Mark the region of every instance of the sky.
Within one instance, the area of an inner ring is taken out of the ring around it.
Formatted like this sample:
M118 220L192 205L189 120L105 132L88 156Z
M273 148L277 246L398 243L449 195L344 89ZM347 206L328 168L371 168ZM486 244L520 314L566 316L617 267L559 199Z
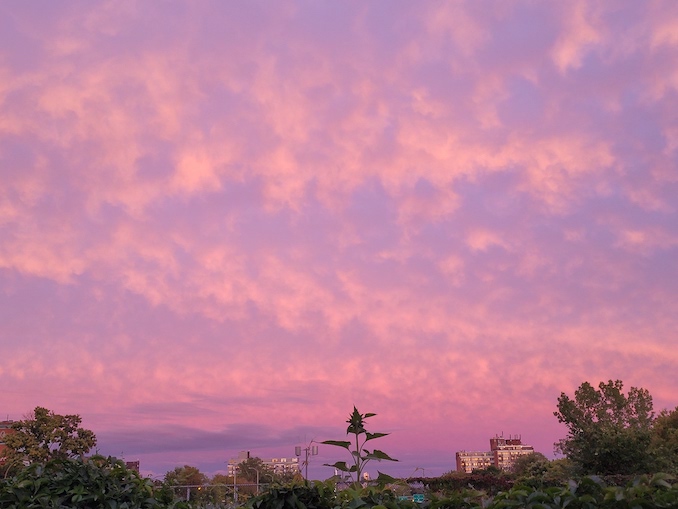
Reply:
M294 457L294 446L343 437L351 409L378 414L368 420L368 430L391 433L374 445L400 461L367 466L394 475L439 475L454 469L456 450L488 450L490 437L515 435L553 459L553 443L567 434L553 414L561 391L571 395L581 383L615 380L650 390L656 411L678 404L678 1L310 1L8 1L0 3L0 417L19 420L37 406L82 417L83 426L96 432L98 452L140 461L142 474L158 477L177 466L193 464L209 475L225 470L226 461L244 449L259 457ZM310 477L324 479L334 472L322 464L349 459L341 449L322 445L310 464Z

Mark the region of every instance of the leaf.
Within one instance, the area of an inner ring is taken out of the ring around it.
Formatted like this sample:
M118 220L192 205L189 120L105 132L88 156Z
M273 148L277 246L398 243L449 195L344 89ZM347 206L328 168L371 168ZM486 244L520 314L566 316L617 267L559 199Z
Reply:
M386 484L394 483L398 481L399 480L389 475L383 473L379 471L377 471L378 475L376 481L381 484L381 483Z
M355 498L347 505L348 509L356 509L363 506L368 505L365 501L360 498Z
M337 462L333 464L324 464L324 466L327 466L332 467L345 472L349 472L350 470L345 461L340 461L342 462Z
M366 458L371 459L383 460L394 461L399 461L396 459L392 458L382 451L375 449L373 452L366 455Z
M388 433L379 433L381 432L374 433L366 432L366 437L365 441L366 441L387 436L390 434Z
M329 440L327 440L319 443L326 445L331 445L335 446L342 447L348 450L351 445L351 442L347 441Z

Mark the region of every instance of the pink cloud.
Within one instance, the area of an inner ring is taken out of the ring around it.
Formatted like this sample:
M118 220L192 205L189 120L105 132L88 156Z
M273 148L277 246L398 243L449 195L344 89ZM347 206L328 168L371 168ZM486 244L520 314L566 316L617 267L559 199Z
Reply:
M522 3L423 5L416 10L400 4L287 5L264 9L205 3L158 10L135 1L118 8L101 4L37 16L28 7L11 9L0 54L0 310L0 381L9 393L4 411L16 419L37 404L82 414L100 436L165 468L172 450L179 462L203 462L211 468L250 443L264 451L288 450L306 435L334 439L352 405L377 413L393 447L408 459L407 474L423 460L412 449L429 450L436 474L452 468L454 449L483 447L489 433L521 433L550 455L550 444L563 434L552 414L559 391L571 392L580 382L616 379L651 389L658 407L675 405L675 389L662 373L675 371L675 249L676 133L673 120L675 80L674 10L660 3L640 12L630 4L608 7L578 3L556 7ZM192 449L179 450L172 427L178 427Z

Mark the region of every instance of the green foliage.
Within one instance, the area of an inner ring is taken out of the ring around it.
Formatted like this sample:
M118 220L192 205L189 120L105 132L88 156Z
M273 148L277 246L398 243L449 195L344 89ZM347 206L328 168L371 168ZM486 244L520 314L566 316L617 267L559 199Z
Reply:
M407 500L401 500L392 489L381 486L368 486L366 487L357 487L345 489L338 492L337 497L338 507L342 508L380 509L407 509L419 507L411 501Z
M669 482L672 478L666 474L657 474L651 477L645 476L636 477L631 483L623 487L607 486L600 478L593 476L586 477L578 482L570 481L566 487L552 487L544 489L531 489L523 487L516 487L506 492L499 493L485 508L490 509L496 509L512 507L531 509L571 508L600 509L678 508L678 485L673 485Z
M632 387L626 397L622 391L623 387L622 381L610 381L606 383L600 382L598 391L585 381L575 392L575 398L571 399L563 392L558 399L558 410L553 414L568 427L568 436L555 444L556 450L566 455L573 463L580 474L628 474L645 473L653 469L652 456L649 450L653 418L652 405L652 398L646 389Z
M25 463L45 462L55 459L64 459L76 457L85 454L96 445L96 438L93 432L80 427L81 419L79 415L62 415L56 414L46 408L36 407L32 416L24 420L13 423L12 428L16 432L6 435L5 442L7 448L4 452L5 458L9 465L17 465Z
M440 494L446 497L470 490L471 493L487 493L491 495L510 489L514 485L514 480L513 476L504 472L496 473L492 473L485 471L475 471L472 473L453 471L437 478L427 479L425 485L432 491Z
M332 509L336 507L337 501L336 488L334 484L330 482L305 482L302 484L292 484L285 486L273 486L262 495L251 499L247 502L247 507L251 509Z
M237 469L238 478L242 478L254 484L257 480L261 483L271 483L277 481L278 477L272 468L268 466L259 457L250 457L238 464Z
M436 496L436 494L432 494L429 509L474 509L487 506L486 505L492 498L488 497L485 492L469 489L464 489L447 494L446 496Z
M543 453L535 452L518 457L513 464L512 471L518 477L529 475L541 474L546 471L549 461Z
M429 509L565 509L613 509L678 508L678 484L672 484L674 478L666 474L657 474L653 476L640 476L623 486L608 486L601 478L594 476L584 477L579 482L571 481L560 486L537 488L518 485L491 495L482 490L465 488L460 488L444 495L429 493L423 505L401 499L393 490L383 487L371 487L363 488L359 486L339 491L332 482L317 482L275 487L260 496L250 500L246 506L250 509L411 509L417 507Z
M234 494L233 487L234 479L232 476L228 476L224 474L215 474L211 481L211 485L206 489L214 504L218 505L218 504L232 499Z
M199 502L205 501L209 498L207 492L203 487L209 481L208 477L197 468L189 465L181 467L177 467L173 470L166 473L164 479L164 486L167 488L172 488L177 498L182 499L188 498L190 501ZM183 489L177 487L184 487Z
M653 423L650 451L653 456L656 466L655 471L666 472L673 474L678 474L678 406L672 411L662 410Z
M44 464L34 463L13 477L0 482L0 506L4 509L63 508L86 509L149 509L162 507L155 498L150 480L141 479L135 471L127 469L122 461L96 456L87 460L77 459L59 459L51 460Z
M323 444L337 446L345 449L351 454L351 466L344 461L324 465L333 467L343 472L349 473L355 482L359 482L366 463L372 460L376 460L399 461L392 458L382 451L375 449L370 451L364 447L368 441L383 437L388 435L388 433L371 433L366 430L365 425L365 420L370 417L377 415L373 413L360 414L355 405L353 411L346 422L349 424L346 431L347 435L353 435L350 441L345 441L329 440L321 442ZM392 482L394 479L380 472L376 482L383 483Z
M395 491L382 487L364 487L358 486L337 491L336 485L332 481L318 482L306 482L281 486L275 486L262 495L249 500L246 506L250 509L389 509L413 509L419 506L408 500L400 500Z
M536 488L540 488L561 486L567 483L568 479L571 479L573 474L571 461L565 459L561 459L550 461L541 453L536 452L519 457L515 462L513 466L512 472L515 476L515 483L518 485Z

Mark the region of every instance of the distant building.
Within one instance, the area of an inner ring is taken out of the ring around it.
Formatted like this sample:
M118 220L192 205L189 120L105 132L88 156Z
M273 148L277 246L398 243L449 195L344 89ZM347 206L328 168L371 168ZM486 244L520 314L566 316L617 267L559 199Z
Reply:
M229 459L227 463L227 476L233 476L236 471L238 465L243 462L250 458L250 451L240 451L237 457Z
M276 458L264 459L262 460L265 465L273 470L276 474L292 473L296 473L300 471L299 458L295 457L285 457L281 458Z
M262 459L263 464L268 467L277 474L292 473L296 473L300 471L299 463L299 459L295 457L291 457L287 458L272 458ZM251 457L249 451L241 451L236 458L229 459L227 465L227 472L228 476L233 476L239 464L245 461Z
M496 436L490 439L490 451L461 451L456 453L456 470L471 473L473 470L482 469L493 466L506 471L510 470L518 457L535 452L532 446L523 444L519 436L505 438L502 436Z
M140 472L140 461L126 461L125 463L126 467L128 470L132 470L138 473Z
M456 470L470 473L474 470L483 469L493 465L494 461L493 462L494 455L492 452L474 451L460 451L456 453Z

